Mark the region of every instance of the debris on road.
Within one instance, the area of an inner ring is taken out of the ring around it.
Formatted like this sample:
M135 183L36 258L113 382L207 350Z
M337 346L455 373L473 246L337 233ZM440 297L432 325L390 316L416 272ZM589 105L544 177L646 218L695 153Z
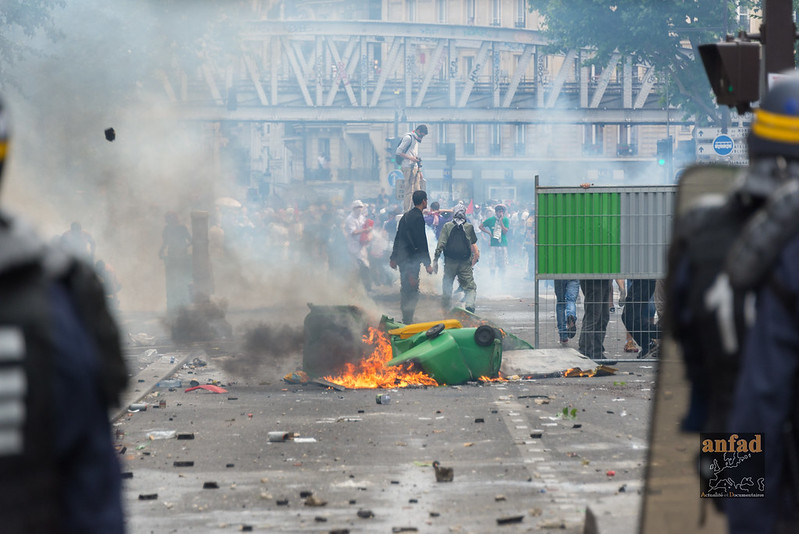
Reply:
M268 442L284 442L289 440L293 440L296 434L292 432L276 431L269 431L268 434Z
M294 371L285 375L282 381L292 384L303 384L307 383L311 381L311 377L304 371L300 370L301 371Z
M153 493L155 494L139 494L138 499L141 500L156 500L158 497L158 493Z
M227 393L227 390L221 387L215 385L209 384L202 384L204 385L199 385L192 387L188 388L183 392L188 392L193 391L199 389L203 389L217 394L222 393Z
M138 346L152 346L155 342L155 337L144 333L140 333L136 334L128 333L129 339L133 345Z
M328 502L313 495L310 495L305 499L304 504L306 506L314 507L318 507L327 506Z
M517 516L512 516L501 518L497 518L496 521L498 525L504 525L509 524L520 523L524 520L524 515L519 515Z
M147 439L152 440L158 440L171 439L176 436L176 431L172 430L156 430L147 433Z
M357 511L357 516L364 519L374 518L375 516L374 514L371 510L361 509Z
M173 464L174 467L193 467L194 465L194 461L174 461Z
M436 459L432 465L434 469L437 482L452 482L454 477L454 472L453 468L449 467L442 467Z

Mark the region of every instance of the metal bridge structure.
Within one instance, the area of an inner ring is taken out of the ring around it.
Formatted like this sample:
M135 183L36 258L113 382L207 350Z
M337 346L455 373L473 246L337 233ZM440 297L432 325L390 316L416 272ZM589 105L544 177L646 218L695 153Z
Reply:
M538 31L512 28L373 21L257 21L243 25L240 53L226 56L227 62L207 61L192 79L184 72L160 73L168 98L182 106L185 119L287 122L298 121L391 123L398 109L411 122L469 122L606 124L666 124L667 111L657 104L655 69L645 66L643 76L635 75L632 60L615 54L597 77L592 75L589 67L582 65L588 51L571 50L561 57L546 53L547 42ZM466 69L463 58L471 58Z
M275 185L319 179L362 184L374 180L373 188L394 186L388 177L393 167L386 155L391 139L422 122L437 128L425 143L425 170L428 184L454 198L511 198L524 189L522 196L533 198L533 175L576 176L581 173L600 177L650 174L654 156L638 154L638 144L654 154L655 140L673 124L688 124L660 103L658 76L653 67L634 63L632 58L615 54L603 68L587 66L590 50L570 50L560 54L552 53L540 31L507 27L374 21L306 20L259 20L242 23L233 52L205 56L198 67L159 72L164 92L185 120L216 124L251 124L251 176L264 175ZM333 178L319 177L315 157L324 151L324 146L332 159ZM277 124L268 140L264 124Z

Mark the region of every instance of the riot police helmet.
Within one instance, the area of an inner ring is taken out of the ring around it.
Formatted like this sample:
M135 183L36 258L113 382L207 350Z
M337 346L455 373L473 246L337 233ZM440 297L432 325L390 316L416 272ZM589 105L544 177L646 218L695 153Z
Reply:
M760 103L760 107L754 111L754 117L748 139L748 152L751 160L766 158L782 157L788 160L799 161L799 73L793 72L777 80Z

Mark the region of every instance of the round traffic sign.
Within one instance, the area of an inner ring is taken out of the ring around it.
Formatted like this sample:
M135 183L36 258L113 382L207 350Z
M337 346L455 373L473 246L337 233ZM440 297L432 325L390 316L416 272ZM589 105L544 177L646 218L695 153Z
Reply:
M733 151L734 145L734 141L730 136L721 134L717 136L713 141L712 145L714 150L718 155L725 156L729 155Z
M387 177L388 183L390 187L394 187L397 182L403 180L403 173L398 170L392 170Z

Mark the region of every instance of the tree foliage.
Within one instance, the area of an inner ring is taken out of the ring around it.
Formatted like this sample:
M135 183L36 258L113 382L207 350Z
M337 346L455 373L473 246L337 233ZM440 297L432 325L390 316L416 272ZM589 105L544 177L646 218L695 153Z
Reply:
M664 102L667 94L670 105L679 107L687 115L694 115L699 123L713 123L719 121L719 114L697 50L699 44L719 41L725 33L736 33L739 29L736 14L736 6L745 11L759 3L753 0L723 1L691 0L528 0L530 9L539 13L544 19L545 33L552 43L553 50L562 51L575 48L589 48L596 52L589 62L604 66L614 52L633 57L635 62L655 66Z
M53 25L53 14L55 10L65 6L65 0L3 0L0 4L0 56L0 86L9 81L8 72L10 66L24 59L26 55L35 53L29 42L40 33L45 35L52 40L58 39L60 34Z

